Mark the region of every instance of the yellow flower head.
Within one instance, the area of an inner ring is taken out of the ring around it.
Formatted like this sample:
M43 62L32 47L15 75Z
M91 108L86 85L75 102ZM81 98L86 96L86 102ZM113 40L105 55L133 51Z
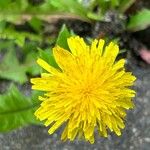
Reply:
M120 130L125 127L124 122L124 118L126 114L125 110L133 107L134 105L131 98L135 96L135 91L128 88L128 87L132 86L136 78L129 72L125 72L124 64L126 60L122 59L117 62L115 62L116 57L119 51L118 46L114 43L111 42L109 45L104 48L104 40L94 40L90 47L85 43L83 39L78 36L68 38L68 45L71 51L68 51L58 46L53 48L53 54L57 63L60 68L55 68L49 65L48 63L41 59L38 59L37 62L41 67L45 69L48 73L42 73L40 78L35 78L30 80L33 84L32 88L37 90L46 91L43 97L38 97L42 102L40 108L34 113L41 121L45 119L45 126L50 126L49 133L51 134L64 123L65 128L62 134L61 140L68 140L66 139L74 140L75 137L82 137L94 144L94 131L98 130L101 136L107 137L107 130L114 131L118 136L122 134Z

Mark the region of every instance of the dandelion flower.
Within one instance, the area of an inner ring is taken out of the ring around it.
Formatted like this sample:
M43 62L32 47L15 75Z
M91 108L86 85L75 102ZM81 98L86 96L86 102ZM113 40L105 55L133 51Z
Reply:
M108 130L115 132L118 136L122 135L120 130L125 127L124 123L124 119L126 115L126 110L134 107L132 99L135 95L135 91L128 87L132 86L136 78L132 74L131 72L125 72L124 66L125 62L124 58L116 62L115 61L117 54L118 56L119 48L115 43L111 42L108 46L104 47L104 40L94 40L90 46L85 43L83 39L78 36L67 38L67 40L70 51L64 49L58 46L53 48L53 54L59 68L55 68L43 60L38 58L37 63L48 72L46 73L42 73L40 78L35 78L31 79L32 89L40 90L45 92L44 96L40 96L39 98L42 102L41 101L41 105L35 113L36 117L45 122L45 126L50 126L49 133L50 134L54 133L54 131L63 125L64 129L62 134L61 139L64 140L70 139L72 142L76 137L80 138L84 138L91 143L94 143L94 132L97 130L101 136L106 137L108 136Z

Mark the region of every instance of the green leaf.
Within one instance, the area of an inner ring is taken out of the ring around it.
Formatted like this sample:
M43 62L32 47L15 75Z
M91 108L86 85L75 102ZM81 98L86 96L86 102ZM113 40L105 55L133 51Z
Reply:
M5 79L12 80L21 84L25 83L28 79L27 78L27 73L33 76L40 74L40 67L37 65L36 60L38 56L38 53L33 51L30 51L25 57L25 61L22 63L19 62L14 49L10 50L9 50L5 55L1 63L0 64L0 78Z
M30 26L36 31L39 32L41 30L42 26L42 21L36 17L33 17L29 22Z
M70 15L72 14L80 16L82 18L87 20L88 19L87 16L87 12L88 10L85 5L82 4L84 3L81 3L76 0L60 0L62 1L58 0L47 0L45 4L47 3L47 7L48 5L49 7L48 6L49 10L47 9L48 11L53 10L53 14L54 12L55 14L59 12L65 13L69 13Z
M24 95L14 86L13 86L9 89L8 93L0 95L0 132L3 132L12 130L17 128L23 126L30 124L39 124L34 115L35 110L36 110L39 105L38 98L39 93L35 93L31 95L33 96L30 98Z
M111 6L114 10L118 5L119 7L119 0L111 0Z
M120 3L119 7L119 11L123 13L127 11L125 10L128 10L131 6L132 4L133 6L133 2L134 4L136 0L121 0Z
M25 38L26 37L22 35L18 33L18 32L11 29L6 29L0 32L0 38L3 39L14 40L14 42L18 45L22 47L24 44Z
M33 51L32 51L26 55L25 60L21 65L17 57L14 49L10 49L5 55L3 59L0 63L0 78L10 80L12 80L21 84L25 83L28 79L27 77L27 73L33 76L40 74L40 69L36 62L37 56L38 58L38 53Z
M8 4L12 1L10 0L1 0L0 3L0 8L2 8L3 6L3 8L8 6Z
M58 66L56 62L52 53L52 50L50 49L43 50L39 48L38 47L39 53L40 58L44 60L52 66L58 68Z
M108 0L109 1L103 0L97 0L96 3L98 3L100 10L102 14L105 14L107 10L111 9L110 8L109 3L111 2Z
M145 29L149 26L150 26L150 10L148 9L144 9L142 10L135 15L133 17L132 15L127 26L127 28L128 30L137 31Z
M14 44L13 41L9 40L0 40L0 51L8 49L11 49L12 48Z
M1 63L0 64L0 78L2 78L15 81L16 82L23 83L27 81L26 70L26 68L20 65L18 60L16 56L16 54L14 50L9 50L5 55Z
M71 35L69 31L68 30L65 25L63 25L59 33L57 40L56 45L60 45L58 46L65 48L63 49L68 49L69 51L69 48L67 42L67 37L68 39ZM39 54L40 58L44 60L52 66L58 68L59 68L55 60L51 49L41 50L43 49L38 48L39 52Z
M23 47L25 42L25 38L27 38L33 41L37 41L40 42L42 38L40 35L36 35L28 32L20 32L13 30L15 29L8 28L0 32L0 38L3 39L14 40L16 44L20 46L21 47Z
M0 1L0 11L5 14L6 13L11 14L11 12L17 13L22 12L26 10L28 6L28 1L26 0L20 0L22 1L18 0L4 0L6 1L2 0L4 1Z
M5 29L6 25L6 21L2 20L1 22L0 20L0 32L1 32Z
M98 14L91 12L90 11L87 15L90 19L94 20L99 21L104 19L104 16L101 14L98 15Z
M60 45L59 46L64 48L65 49L69 50L69 48L67 42L67 38L68 38L75 33L72 32L72 33L69 32L65 25L63 25L59 33L57 40L56 45ZM43 49L38 48L39 52L39 54L40 58L44 60L52 66L58 68L59 68L59 67L56 62L51 49L41 50Z
M67 38L69 38L71 36L66 26L67 25L63 25L59 33L56 44L60 46L60 47L64 47L62 48L69 50L69 48L67 42Z
M22 65L23 66L27 69L25 69L26 71L26 73L28 73L33 76L39 75L40 73L40 68L36 62L38 55L38 53L33 51L31 51L31 52L27 54L25 61Z

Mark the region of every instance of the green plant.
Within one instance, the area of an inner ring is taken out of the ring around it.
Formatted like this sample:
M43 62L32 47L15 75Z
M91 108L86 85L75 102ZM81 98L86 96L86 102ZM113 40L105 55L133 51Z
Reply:
M135 31L137 31L145 29L150 26L150 10L146 9L144 9L140 11L134 15L131 16L128 24L127 25L128 30Z
M5 94L1 94L0 97L0 132L4 132L9 131L28 124L40 124L36 119L34 115L34 112L39 105L38 98L38 94L37 92L32 93L31 97L28 97L22 94L15 86L11 86L7 93Z
M126 14L126 12L135 2L136 4L136 0L93 0L89 5L90 12L87 12L87 16L93 20L96 20L105 21L105 14L109 11L113 11L117 12L120 17L121 18L125 17L126 18L128 17ZM126 30L130 30L132 32L142 30L150 26L150 10L148 9L143 9L138 11L134 14L127 14L129 15L129 22L126 20ZM97 12L91 11L95 9L93 8L97 8Z
M39 102L38 97L41 92L32 92L31 95L27 95L27 96L21 92L20 91L15 85L16 82L20 84L20 85L24 83L29 84L29 78L28 80L29 75L34 76L39 75L41 71L38 66L37 67L36 60L37 56L47 61L53 66L57 67L57 65L54 58L50 48L43 50L39 48L37 50L32 44L31 47L30 46L31 42L28 46L26 43L22 44L27 46L23 46L23 52L24 58L23 62L19 62L19 60L17 57L15 49L16 48L12 41L2 41L3 45L1 45L2 51L4 51L3 49L9 45L12 48L9 50L7 50L0 64L0 79L6 79L14 82L14 84L10 86L10 88L2 94L0 94L0 132L4 132L8 131L24 126L31 124L35 124L42 125L36 119L34 115L34 112L37 107L39 107ZM66 43L63 41L66 40L68 36L69 37L70 37L70 33L66 27L65 24L61 29L56 43L59 45L66 47ZM32 51L29 49L33 47ZM30 91L30 89L27 90Z

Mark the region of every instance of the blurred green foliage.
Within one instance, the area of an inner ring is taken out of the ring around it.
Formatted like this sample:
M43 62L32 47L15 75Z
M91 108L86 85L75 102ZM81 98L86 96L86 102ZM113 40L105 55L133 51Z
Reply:
M65 13L63 14L67 13L69 15L77 15L85 19L87 19L87 17L86 17L88 9L85 7L84 6L82 2L80 3L76 0L45 0L39 5L34 5L27 0L7 0L3 1L0 1L0 21L3 20L11 21L12 22L16 23L21 21L24 19L30 19L31 15L32 16L43 19L42 15L47 15ZM35 20L34 21L35 23ZM36 21L37 23L37 20Z
M93 0L92 2L94 7L94 5L98 5L100 9L101 13L105 13L109 10L115 10L121 13L124 13L130 6L131 8L131 5L137 0Z
M24 126L28 124L40 124L36 119L34 115L34 111L36 110L38 105L39 105L38 98L39 93L35 92L32 93L31 97L27 97L20 92L14 85L12 85L6 94L1 94L0 97L0 131L3 132L9 131L13 129L17 128L21 126Z
M33 77L39 76L42 71L37 65L36 60L39 57L46 61L51 65L55 67L59 67L58 66L53 56L52 49L54 43L68 50L67 38L74 34L71 30L70 32L64 24L59 33L54 31L50 24L54 23L56 19L60 19L62 18L67 19L71 18L72 19L79 20L93 24L96 22L105 22L106 14L111 11L114 11L118 13L118 15L126 18L125 25L127 30L131 32L146 29L150 24L150 9L143 9L138 11L133 14L126 14L127 10L137 1L135 0L90 0L86 2L85 0L40 0L39 3L35 3L35 0L0 0L0 88L1 90L1 81L8 81L14 85L7 89L6 87L5 93L0 92L0 131L9 131L18 127L33 123L34 124L38 124L33 114L39 103L37 100L38 98L38 93L33 92L31 95L26 96L17 88L26 84L30 85L29 79ZM50 27L52 34L47 31ZM115 39L119 39L119 37L115 37Z
M34 92L33 91L31 95L26 96L20 92L18 88L14 85L12 85L5 93L1 94L0 95L0 132L4 132L12 130L22 126L27 126L25 125L32 124L41 125L41 123L37 121L34 115L35 110L39 107L39 103L38 98L39 92ZM27 73L31 76L35 76L40 74L41 70L39 68L36 63L36 58L39 57L46 61L51 65L57 67L58 67L53 56L51 49L47 49L43 50L39 48L37 48L37 52L35 52L31 49L30 53L25 50L24 51L24 61L20 62L19 61L16 54L17 51L14 50L13 45L12 45L11 49L7 51L1 63L0 64L0 78L3 79L7 79L11 81L14 81L14 83L19 82L17 83L22 84L28 82L28 78ZM60 31L59 35L57 39L57 44L60 45L65 48L67 45L61 41L66 41L69 36L70 38L70 33L66 27L65 24ZM26 46L22 48L26 49ZM30 89L27 90L30 91Z
M131 17L128 24L127 28L132 31L136 31L145 29L150 26L150 10L146 9L144 9L140 11L136 14L132 16Z

